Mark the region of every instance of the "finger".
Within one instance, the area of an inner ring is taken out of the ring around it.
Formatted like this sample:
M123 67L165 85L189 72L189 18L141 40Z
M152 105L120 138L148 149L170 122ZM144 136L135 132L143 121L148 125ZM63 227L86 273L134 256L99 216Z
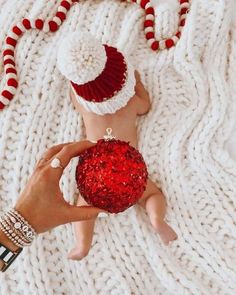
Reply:
M65 146L74 142L68 142L66 143L60 144L53 146L50 148L45 152L44 152L39 160L36 165L36 168L45 164L49 161L50 161L52 157L56 154Z
M79 156L80 153L89 148L95 145L96 144L89 141L81 141L79 142L72 143L63 147L59 152L55 154L53 158L58 158L63 168L63 169L59 167L54 169L52 168L57 176L60 178L63 172L63 171L69 163L72 158L78 156Z
M76 206L70 205L70 206L67 216L68 216L67 221L68 222L73 222L77 221L88 220L93 219L97 217L99 213L103 212L109 214L108 212L102 209L90 206Z
M49 160L56 154L60 151L61 151L62 148L68 145L74 143L72 142L66 142L68 143L64 143L56 145L51 147L44 153L43 157L49 159Z
M41 157L38 161L35 166L35 170L36 169L40 167L43 166L48 159L47 159L43 157Z
M140 80L140 75L138 71L136 69L135 71L135 75L136 81L140 81L141 79Z
M80 194L79 193L79 197L78 197L76 205L79 206L90 206Z

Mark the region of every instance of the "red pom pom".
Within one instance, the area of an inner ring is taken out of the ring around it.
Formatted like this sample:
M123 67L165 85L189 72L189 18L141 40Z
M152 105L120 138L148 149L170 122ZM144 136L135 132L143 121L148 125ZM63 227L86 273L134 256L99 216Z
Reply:
M16 88L18 87L18 82L14 79L12 78L8 80L7 83L8 86L12 86Z
M13 94L6 90L5 90L1 93L2 95L3 96L8 99L11 100L13 98Z
M146 39L148 40L154 38L154 32L148 32L146 35Z
M57 23L54 21L49 21L49 23L50 31L53 32L57 31L58 27Z
M180 15L186 14L188 10L188 8L182 8L180 12Z
M15 47L17 43L18 42L14 39L10 37L7 37L6 39L6 43Z
M14 56L14 51L9 49L6 49L5 51L4 49L3 56L9 55Z
M12 68L8 68L6 71L6 74L11 73L17 74L17 73L16 69Z
M66 1L62 1L60 5L67 9L68 10L69 10L71 5L70 4L70 3Z
M175 36L177 36L179 39L181 35L181 32L177 32Z
M40 30L43 28L44 22L42 19L37 19L35 22L35 27Z
M149 0L141 0L140 6L144 9L147 3L151 1Z
M15 62L11 59L8 59L4 61L4 65L10 64L14 66L15 66Z
M180 26L184 26L185 24L185 19L182 19L180 22Z
M136 203L143 193L146 187L147 179L148 175L146 166L142 156L135 148L129 145L129 143L119 140L106 140L100 139L97 144L80 154L78 164L76 168L76 180L80 193L87 203L105 210L112 213L117 213L125 210Z
M66 19L66 14L62 12L57 12L56 15L58 17L63 21Z
M19 28L16 26L15 25L12 29L13 32L19 36L23 33L20 29L21 28Z
M174 41L171 39L167 39L165 42L167 48L172 48L170 47L174 46Z
M155 14L154 9L153 7L150 7L145 10L145 11L147 15L150 14L154 15Z
M159 46L159 42L158 41L154 41L151 46L152 49L154 50L158 50Z
M28 30L31 29L31 24L29 20L27 19L23 19L22 23L24 27Z
M0 109L2 110L5 106L1 101L0 104Z
M190 2L187 0L180 0L180 4L186 3Z
M144 27L149 27L154 25L154 22L151 20L145 20L144 25Z

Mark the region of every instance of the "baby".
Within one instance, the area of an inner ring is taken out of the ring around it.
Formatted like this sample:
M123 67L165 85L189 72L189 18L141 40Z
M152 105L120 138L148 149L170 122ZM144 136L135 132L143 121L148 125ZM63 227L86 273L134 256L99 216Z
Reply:
M133 147L138 148L136 122L137 116L146 114L149 110L151 105L149 96L142 83L138 72L134 70L125 57L115 48L107 45L103 45L93 37L83 34L73 33L70 37L66 39L59 50L58 59L58 65L60 70L71 82L72 87L70 93L71 100L75 108L82 116L85 127L87 140L96 141L104 136L107 128L111 128L114 136L118 139L129 142ZM166 212L166 202L165 197L155 184L148 178L146 189L138 203L141 206L147 211L151 224L165 245L177 238L177 234L164 220ZM95 219L74 223L76 242L75 248L69 253L68 258L76 260L80 260L87 255L91 246L94 231ZM79 195L77 201L77 205L82 206L88 205L84 199Z

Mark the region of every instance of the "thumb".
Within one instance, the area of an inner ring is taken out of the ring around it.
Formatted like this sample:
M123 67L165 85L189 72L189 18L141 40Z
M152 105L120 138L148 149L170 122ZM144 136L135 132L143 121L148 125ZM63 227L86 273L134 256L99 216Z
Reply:
M109 212L99 208L90 206L82 206L70 205L69 212L69 218L68 222L80 221L85 220L93 219L97 217L99 213L103 212L109 214Z

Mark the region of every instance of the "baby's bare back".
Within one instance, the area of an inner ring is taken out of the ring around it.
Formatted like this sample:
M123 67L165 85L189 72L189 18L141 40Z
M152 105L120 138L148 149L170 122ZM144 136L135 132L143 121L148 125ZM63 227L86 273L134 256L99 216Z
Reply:
M76 99L73 92L71 92L71 98L74 105L77 111L82 115L86 131L86 137L88 140L95 141L102 138L106 133L107 128L112 128L112 135L118 139L126 141L136 148L138 143L137 140L137 133L136 122L137 116L145 114L149 111L150 107L150 99L148 94L143 85L137 72L136 73L136 78L137 82L135 88L135 94L128 102L124 107L120 109L116 112L112 114L100 115L87 111Z
M123 140L130 143L133 147L137 148L138 141L137 138L137 133L136 122L137 116L144 114L148 111L150 105L144 103L138 96L134 95L129 101L126 106L122 108L113 114L107 114L102 116L88 111L80 104L76 100L72 95L72 100L74 105L78 112L82 115L86 131L86 138L89 140L96 141L102 138L106 133L106 128L112 128L112 135L118 139ZM160 192L154 183L148 178L147 186L145 191L143 195L143 201L147 198L152 194L159 194Z
M137 136L136 119L138 115L137 108L137 104L139 104L139 101L135 95L128 101L127 105L119 110L113 114L107 114L102 116L91 112L86 111L84 107L80 104L76 104L74 100L74 105L81 115L82 115L86 131L86 139L93 141L103 138L106 133L106 128L112 128L112 135L118 139L130 142L131 145L137 148Z

